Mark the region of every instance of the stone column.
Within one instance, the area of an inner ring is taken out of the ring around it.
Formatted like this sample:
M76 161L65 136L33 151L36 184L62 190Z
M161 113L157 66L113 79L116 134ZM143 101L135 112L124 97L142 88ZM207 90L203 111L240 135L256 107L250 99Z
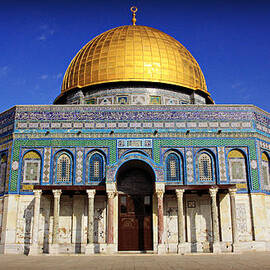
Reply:
M108 193L107 191L108 201L108 219L107 234L107 238L108 250L107 248L108 253L113 253L114 246L113 248L114 240L114 202L115 192L111 191L109 191Z
M219 234L218 215L217 204L216 197L218 189L219 188L211 188L210 187L209 192L211 199L211 206L212 218L213 236L213 253L220 253L221 249L220 251Z
M183 254L185 253L184 244L185 244L184 231L184 218L183 199L183 195L185 190L183 189L176 189L177 200L178 210L178 253Z
M37 255L41 253L38 244L38 239L39 225L40 207L40 202L41 198L42 190L34 190L34 214L33 218L32 237L32 243L30 247L29 255Z
M235 188L230 188L229 191L230 198L231 214L232 231L232 235L233 251L236 252L237 252L237 246L239 243L238 231L237 227L236 212L236 203L235 198L237 189Z
M165 247L163 239L164 225L164 220L163 207L163 203L164 191L163 190L160 190L156 191L156 192L158 204L158 254L162 254L165 253Z
M58 237L59 221L60 203L60 198L62 191L59 189L55 189L57 190L52 190L54 197L54 209L53 224L52 243L51 247L50 248L50 253L55 254L59 253L58 252Z
M91 189L87 190L86 189L88 196L88 232L87 230L88 241L86 246L85 253L86 255L93 254L94 252L94 199L96 191L97 190Z

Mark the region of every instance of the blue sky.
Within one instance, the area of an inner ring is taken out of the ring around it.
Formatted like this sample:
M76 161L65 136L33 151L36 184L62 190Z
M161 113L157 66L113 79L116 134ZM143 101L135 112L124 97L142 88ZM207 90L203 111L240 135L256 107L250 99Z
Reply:
M0 0L0 49L1 53L0 62L0 112L19 104L51 104L60 91L63 75L71 60L82 46L97 35L111 28L123 25L130 24L131 16L129 9L133 4L138 5L137 24L150 26L165 32L180 41L193 55L200 65L205 76L209 92L217 104L253 104L265 110L270 112L270 1L265 0L249 1L234 0L219 1L201 0L178 1L168 0L118 1L46 0L34 0L6 1Z

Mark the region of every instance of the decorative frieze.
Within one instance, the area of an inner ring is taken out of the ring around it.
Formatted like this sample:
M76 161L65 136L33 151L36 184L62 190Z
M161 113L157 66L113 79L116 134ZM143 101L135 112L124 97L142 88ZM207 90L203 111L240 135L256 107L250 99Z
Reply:
M121 139L117 140L117 147L120 148L152 148L152 139Z
M99 122L95 120L92 122L80 122L80 123L73 121L68 123L68 120L60 122L43 123L33 122L19 122L17 125L17 129L63 129L94 129L112 129L145 128L143 129L152 128L179 129L187 128L194 129L196 128L201 129L209 129L207 128L216 129L220 128L233 129L251 129L252 127L250 122L213 122L184 122L186 121L180 122L176 121L176 118L172 123L169 118L168 120L159 121L157 122L153 120L151 122L139 121L115 122L109 122L107 123L103 121ZM265 132L269 132L269 129L266 128L259 125L257 128Z

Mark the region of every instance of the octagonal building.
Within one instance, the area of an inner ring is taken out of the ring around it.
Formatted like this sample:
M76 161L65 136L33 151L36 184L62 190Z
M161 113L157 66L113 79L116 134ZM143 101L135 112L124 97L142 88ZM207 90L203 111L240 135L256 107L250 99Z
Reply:
M9 254L82 254L130 252L171 253L211 252L215 253L251 250L270 250L270 114L253 105L215 105L207 88L203 73L195 59L185 47L171 36L151 27L136 25L133 16L133 24L114 28L94 38L81 49L70 63L64 76L61 91L52 105L35 105L15 106L0 115L0 253Z

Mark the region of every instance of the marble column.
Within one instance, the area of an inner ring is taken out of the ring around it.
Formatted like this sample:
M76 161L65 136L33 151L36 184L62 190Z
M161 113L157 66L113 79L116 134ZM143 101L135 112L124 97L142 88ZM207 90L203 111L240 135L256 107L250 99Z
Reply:
M55 254L59 253L58 252L58 239L59 221L60 203L60 198L62 191L59 189L55 189L57 190L52 190L54 198L54 209L53 224L52 243L51 247L50 248L50 253Z
M42 190L35 190L33 191L34 195L34 214L33 218L32 237L32 243L30 247L29 255L37 255L41 253L41 250L39 249L38 242L39 223L40 209L40 202L41 198Z
M165 247L163 239L164 227L164 218L163 207L163 203L164 191L160 190L156 191L158 206L158 253L161 254L165 253Z
M217 201L216 199L218 188L209 188L209 192L211 199L211 206L212 218L213 236L213 253L219 253L221 252L219 240L219 231L218 216Z
M184 231L184 218L183 199L183 195L185 190L183 189L176 189L177 200L178 210L178 253L183 254L185 253L184 244L185 244Z
M231 214L232 231L232 235L233 251L236 252L237 252L237 246L239 243L238 231L237 227L236 212L236 199L235 201L236 193L237 189L235 188L230 188L229 191L230 198Z
M108 201L108 216L107 235L108 253L112 253L114 248L113 246L114 242L114 202L115 192L109 191L108 193L107 191Z
M86 255L95 253L94 252L94 201L96 190L92 189L88 189L90 190L86 190L88 195L88 228L87 232L88 240L86 247L85 252Z

